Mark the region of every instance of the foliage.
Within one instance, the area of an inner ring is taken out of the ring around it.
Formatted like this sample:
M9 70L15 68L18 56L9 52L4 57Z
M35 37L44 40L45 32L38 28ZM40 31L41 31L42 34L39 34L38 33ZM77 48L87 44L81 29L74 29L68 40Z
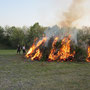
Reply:
M39 38L42 37L43 34L45 29L47 28L45 28L40 26L39 23L35 23L34 25L30 27L27 34L27 38L25 39L29 40L26 42L28 42L28 46L30 46L33 42L35 38Z
M46 28L39 25L39 23L35 23L33 26L29 27L29 28L24 26L22 27L17 27L13 26L11 27L7 26L3 28L3 27L0 26L0 43L3 47L4 44L4 46L8 46L10 48L16 48L19 43L22 47L22 45L26 45L26 47L30 47L28 46L32 45L33 41L36 37L40 38L43 34L43 33ZM2 48L1 46L0 49Z
M86 50L80 47L76 46L75 49L75 61L80 62L85 62L86 60L87 53Z

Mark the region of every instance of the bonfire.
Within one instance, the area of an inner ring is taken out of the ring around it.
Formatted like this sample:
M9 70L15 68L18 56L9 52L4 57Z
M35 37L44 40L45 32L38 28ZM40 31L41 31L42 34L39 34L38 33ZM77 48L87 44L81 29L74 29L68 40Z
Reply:
M46 42L47 38L45 37L44 36L42 40L40 40L36 45L35 43L37 39L35 39L33 44L28 51L26 55L26 57L31 59L32 60L36 60L34 59L40 60L42 56L42 54L39 48L40 46L41 45L42 45Z
M59 61L57 60L62 61L72 61L74 57L75 53L75 50L71 55L70 49L71 51L70 44L70 40L71 42L70 37L69 35L68 37L64 37L64 39L63 39L61 44L62 46L57 53L58 54L53 54L56 52L55 45L58 39L59 38L55 38L54 43L53 41L52 47L53 47L49 56L49 61L51 60L55 60Z
M52 48L49 55L48 56L47 61L73 61L74 55L75 55L75 51L74 50L72 54L71 52L71 48L70 45L71 39L70 41L70 36L66 37L65 36L62 40L61 47L60 46L58 50L56 46L55 46L59 39L59 37L55 37L55 38L52 44ZM36 39L35 39L33 44L28 51L26 55L26 57L31 59L32 60L40 60L42 58L43 52L41 52L40 47L41 45L46 44L44 43L48 40L46 39L48 38L44 37L36 43Z

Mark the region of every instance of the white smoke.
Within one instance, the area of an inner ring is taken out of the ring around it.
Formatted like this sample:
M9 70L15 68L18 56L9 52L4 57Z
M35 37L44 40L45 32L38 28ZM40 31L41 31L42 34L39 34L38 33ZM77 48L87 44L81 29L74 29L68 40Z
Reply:
M47 38L47 44L48 42L49 41L51 37L57 37L58 35L59 39L60 40L61 40L66 36L71 35L71 39L76 45L77 43L77 38L78 30L75 28L60 28L56 25L52 27L48 27L48 29L46 29L44 33Z

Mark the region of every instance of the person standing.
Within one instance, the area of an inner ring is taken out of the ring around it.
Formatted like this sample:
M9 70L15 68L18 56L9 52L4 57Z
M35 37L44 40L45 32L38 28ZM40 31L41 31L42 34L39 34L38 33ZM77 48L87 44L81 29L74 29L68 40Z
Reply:
M19 44L17 47L17 55L19 53L20 55L21 49L20 45Z
M22 50L23 50L23 54L27 53L26 52L25 45L23 45Z

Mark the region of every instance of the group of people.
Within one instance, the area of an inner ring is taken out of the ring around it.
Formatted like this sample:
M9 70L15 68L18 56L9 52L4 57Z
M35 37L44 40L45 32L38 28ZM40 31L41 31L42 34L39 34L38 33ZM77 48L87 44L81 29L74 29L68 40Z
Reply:
M24 55L26 52L25 45L22 46L18 45L17 48L17 54L20 54L21 53L21 49Z

